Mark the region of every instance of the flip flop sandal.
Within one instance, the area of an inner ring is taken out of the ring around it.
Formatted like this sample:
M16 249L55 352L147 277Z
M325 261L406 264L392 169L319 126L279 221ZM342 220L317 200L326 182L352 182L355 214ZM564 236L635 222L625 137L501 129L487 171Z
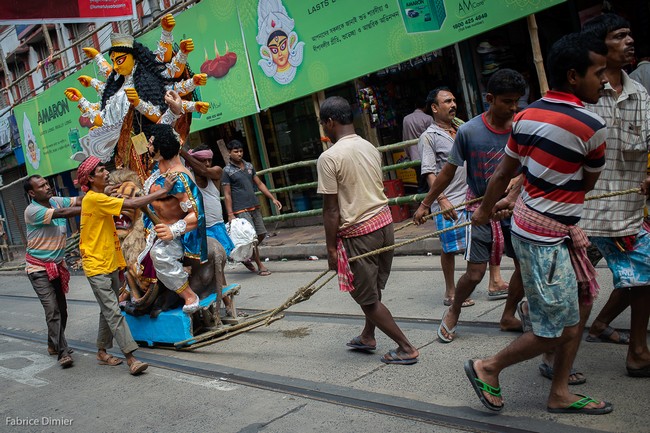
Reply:
M589 335L584 339L588 342L600 342L616 344L621 344L625 345L629 344L629 334L625 332L617 330L608 325L598 336L593 336ZM619 337L618 341L612 339L611 337L614 332L618 332Z
M474 360L469 359L464 364L464 370L473 388L483 405L487 408L493 411L501 411L505 405L495 405L488 400L483 393L484 392L496 397L500 397L502 396L500 387L494 387L479 379L474 368Z
M631 377L650 377L650 365L640 368L636 369L628 367L627 368L628 375Z
M507 298L508 294L508 288L499 290L496 291L488 292L488 299L491 300L498 300Z
M473 299L469 298L463 302L462 306L463 308L468 307L474 306L475 305L475 301ZM443 305L446 306L450 306L454 303L452 298L445 298L443 301Z
M613 405L608 402L604 402L605 406L601 408L585 408L585 406L591 403L601 403L598 401L585 395L577 394L581 399L564 408L553 408L547 407L547 411L550 413L569 414L601 415L610 413L613 409Z
M149 365L146 363L139 361L134 361L129 367L129 371L131 375L136 375L140 374L145 371L148 367Z
M547 379L552 380L554 375L553 367L546 364L546 363L542 362L538 367L541 375ZM571 368L570 372L570 376L576 376L579 374L584 376L582 378L578 378L573 380L569 379L568 384L571 385L580 385L586 383L587 379L585 378L583 373L579 372L574 368Z
M455 335L457 327L456 325L450 330L446 324L445 321L446 316L449 310L446 310L443 316L440 324L437 331L437 335L441 342L446 343L451 343L455 339ZM442 332L443 328L450 337L446 337Z
M418 361L418 357L406 358L401 358L399 355L397 350L391 350L380 358L381 362L388 364L409 365L416 364Z
M528 302L525 300L521 300L517 305L516 311L520 319L522 325L522 329L524 333L532 331L532 322L530 318L529 312L524 312L523 305L524 302Z
M368 345L364 344L361 340L361 336L358 336L354 338L349 342L345 345L355 350L366 351L372 351L376 350L376 345Z
M58 360L59 365L63 368L67 368L72 366L73 364L73 358L68 355L64 356Z
M108 357L102 359L98 357L97 358L98 364L101 365L116 366L122 364L123 361L120 359L111 355L106 356Z

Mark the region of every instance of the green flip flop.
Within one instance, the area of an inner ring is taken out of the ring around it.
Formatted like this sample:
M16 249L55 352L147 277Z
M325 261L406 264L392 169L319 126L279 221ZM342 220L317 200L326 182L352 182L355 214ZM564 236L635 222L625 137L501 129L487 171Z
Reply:
M598 415L607 414L613 411L613 406L610 402L605 402L605 406L601 408L586 408L584 407L591 403L600 403L600 402L588 396L580 394L575 394L578 396L583 398L573 403L569 406L565 408L553 408L547 407L547 411L550 413L567 414L575 414Z
M487 393L496 397L501 397L501 387L494 387L479 379L474 368L474 360L469 359L464 364L464 370L473 388L483 405L487 408L493 411L501 411L504 406L503 405L495 405L485 398L483 391L487 392Z

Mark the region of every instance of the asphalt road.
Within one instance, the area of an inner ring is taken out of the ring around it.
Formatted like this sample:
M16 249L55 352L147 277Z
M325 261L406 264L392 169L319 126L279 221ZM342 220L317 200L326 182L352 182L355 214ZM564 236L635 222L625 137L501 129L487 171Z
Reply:
M334 432L426 432L484 431L495 432L647 432L648 380L627 378L624 366L626 346L597 343L582 343L576 366L588 376L587 384L572 389L614 402L614 413L603 416L552 415L544 410L550 382L538 375L539 360L530 360L506 370L500 379L507 404L501 414L488 413L479 402L462 370L464 359L491 355L518 335L499 331L497 325L504 301L487 301L485 281L473 296L478 305L463 310L457 341L445 346L436 340L435 330L443 312L443 281L437 257L397 257L384 299L407 336L421 351L420 362L413 366L388 366L379 362L379 356L395 346L386 336L379 334L377 354L361 354L346 349L345 342L358 334L363 322L357 305L331 282L308 301L290 308L284 319L226 341L191 352L143 348L136 353L152 365L143 376L130 377L125 366L98 366L94 357L98 309L84 276L73 276L69 298L68 339L74 349L75 367L61 371L54 358L47 356L45 322L40 305L26 277L18 273L0 275L0 431L105 431ZM243 285L236 304L245 311L265 310L279 305L298 288L314 278L327 264L322 261L267 262L273 275L259 278L239 265L227 268L227 280ZM612 288L608 269L599 267L602 294L595 307L599 309ZM629 316L626 311L613 325L628 328ZM509 277L511 266L505 261L504 274Z

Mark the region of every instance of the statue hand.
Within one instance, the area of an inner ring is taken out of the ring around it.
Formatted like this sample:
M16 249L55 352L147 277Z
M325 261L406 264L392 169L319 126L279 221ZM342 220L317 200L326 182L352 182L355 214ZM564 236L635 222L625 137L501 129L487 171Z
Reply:
M92 47L84 47L82 49L85 54L87 58L92 59L98 54L99 54L99 51L96 49Z
M87 87L89 87L91 84L92 77L86 75L82 75L78 77L78 80L82 86Z
M140 102L139 96L135 88L125 88L124 90L128 100L133 106L137 106Z
M207 102L199 101L195 103L195 107L196 111L202 114L206 114L207 113L210 106L211 105Z
M187 54L194 50L194 44L192 39L185 39L187 40L182 40L180 43L180 50L185 54Z
M196 86L202 86L206 85L207 81L207 74L203 73L199 73L201 74L195 74L193 77L193 81Z
M90 129L94 129L95 127L99 127L103 126L103 120L99 114L97 115L96 115L93 121L93 125L95 125Z
M176 23L174 18L172 14L170 13L162 17L161 22L161 26L164 30L169 32L170 31L174 28Z
M64 96L65 94L66 98L73 102L77 102L81 99L82 95L80 91L78 89L70 87L71 88L67 88L64 92Z

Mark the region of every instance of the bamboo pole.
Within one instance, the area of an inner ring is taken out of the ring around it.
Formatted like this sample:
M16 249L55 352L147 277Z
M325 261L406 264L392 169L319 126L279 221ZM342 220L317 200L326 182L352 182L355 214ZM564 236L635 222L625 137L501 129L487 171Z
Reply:
M539 40L538 31L535 15L533 13L527 17L528 27L532 49L534 62L538 78L541 95L544 96L549 89L543 62L543 57L541 51Z

